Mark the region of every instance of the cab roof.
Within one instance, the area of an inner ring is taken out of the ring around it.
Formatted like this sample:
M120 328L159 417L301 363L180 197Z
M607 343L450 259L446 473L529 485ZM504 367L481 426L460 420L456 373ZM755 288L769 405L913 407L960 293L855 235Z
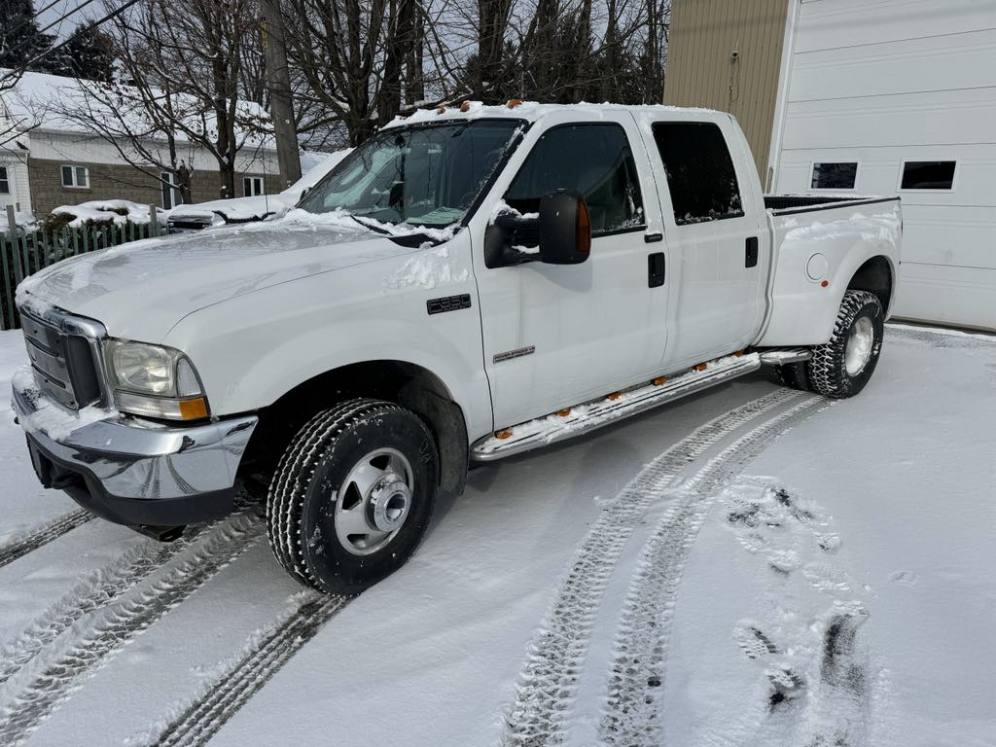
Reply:
M717 116L728 116L723 113L713 109L668 106L664 105L625 105L608 103L548 104L513 99L503 105L485 105L479 101L466 101L460 104L428 109L420 109L408 116L398 116L383 129L407 125L484 118L506 118L535 122L550 114L574 111L586 118L597 118L608 112L624 111L658 113L696 113Z

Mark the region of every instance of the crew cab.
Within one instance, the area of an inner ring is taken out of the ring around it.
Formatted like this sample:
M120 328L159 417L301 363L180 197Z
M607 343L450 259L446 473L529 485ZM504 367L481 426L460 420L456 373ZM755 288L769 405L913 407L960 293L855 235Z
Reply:
M786 385L837 398L858 394L874 371L896 285L901 227L898 197L764 196L747 143L733 116L721 112L653 106L545 105L512 101L501 107L474 103L420 112L387 125L349 155L281 219L209 232L146 240L63 261L23 281L16 296L32 365L13 377L13 402L40 479L110 520L169 540L184 526L232 513L242 489L265 499L268 536L275 556L293 577L325 592L353 592L390 574L413 552L427 527L437 493L461 493L470 463L493 461L575 436L768 365Z

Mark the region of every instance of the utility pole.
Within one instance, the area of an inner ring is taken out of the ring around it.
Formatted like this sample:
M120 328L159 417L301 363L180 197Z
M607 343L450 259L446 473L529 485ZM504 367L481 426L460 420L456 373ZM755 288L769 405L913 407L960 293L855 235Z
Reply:
M278 0L260 0L260 12L265 54L266 81L270 102L270 111L274 129L282 189L287 187L301 178L301 168L285 42L284 28Z

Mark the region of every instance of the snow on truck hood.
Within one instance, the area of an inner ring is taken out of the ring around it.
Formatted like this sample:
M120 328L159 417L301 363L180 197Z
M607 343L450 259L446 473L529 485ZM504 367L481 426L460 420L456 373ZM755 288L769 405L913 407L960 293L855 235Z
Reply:
M286 219L223 230L144 240L64 260L29 277L17 287L17 302L42 310L52 306L102 322L112 336L159 342L181 318L199 309L284 282L392 257L403 257L413 251L344 217L300 216L298 220Z

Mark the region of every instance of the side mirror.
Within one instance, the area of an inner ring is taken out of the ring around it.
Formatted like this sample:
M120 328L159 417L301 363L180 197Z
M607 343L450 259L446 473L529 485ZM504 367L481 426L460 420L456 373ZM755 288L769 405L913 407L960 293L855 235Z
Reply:
M557 192L540 199L539 213L523 214L510 210L497 215L486 230L484 245L485 265L489 268L508 266L537 261L552 264L577 264L586 261L590 253L591 229L587 205L582 196L566 192Z
M539 213L539 238L540 260L545 263L554 264L577 264L585 262L590 257L591 237L591 226L587 203L581 195L565 192L558 192L541 199Z

